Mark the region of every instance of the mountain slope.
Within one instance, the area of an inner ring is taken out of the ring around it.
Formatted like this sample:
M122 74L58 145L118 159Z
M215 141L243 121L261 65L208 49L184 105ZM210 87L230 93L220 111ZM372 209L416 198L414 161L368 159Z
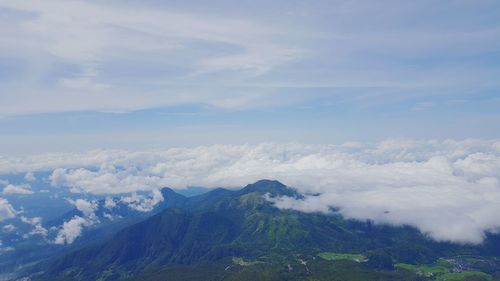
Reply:
M121 230L110 239L100 244L75 251L44 265L42 275L36 275L41 278L52 279L57 276L63 279L74 280L86 280L93 279L112 280L129 277L146 272L158 272L175 265L190 268L204 268L203 264L217 267L222 264L231 269L234 264L234 258L238 257L236 264L244 269L252 267L264 267L264 271L280 275L287 264L295 262L299 256L313 264L320 262L315 257L320 252L349 253L362 253L368 257L367 266L382 269L392 269L393 261L409 263L431 263L442 257L467 254L480 255L486 252L484 248L433 242L412 227L395 227L376 225L370 222L362 222L343 219L340 215L309 214L293 211L280 210L271 205L264 197L265 193L274 196L293 196L300 198L299 194L278 182L263 180L237 191L219 189L194 197L186 198L179 203L141 222ZM348 266L359 267L356 263ZM489 254L499 254L497 250Z

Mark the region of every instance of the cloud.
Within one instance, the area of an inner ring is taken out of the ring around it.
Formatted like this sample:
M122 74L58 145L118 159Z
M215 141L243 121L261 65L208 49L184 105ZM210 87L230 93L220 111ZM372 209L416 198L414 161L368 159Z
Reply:
M82 214L84 216L75 216L68 221L64 222L62 226L59 229L56 237L53 243L62 245L67 244L72 244L81 234L84 228L85 227L89 227L98 223L99 223L99 219L95 213L98 208L98 202L93 200L91 201L83 199L78 199L76 200L69 200Z
M114 199L114 198L108 196L108 198L107 196L104 203L104 207L108 209L112 209L116 207L117 205L117 204Z
M3 243L0 239L0 253L4 253L9 252L15 250L13 247L2 247L3 245Z
M1 198L0 199L0 221L2 221L6 219L13 218L15 217L17 213L15 209L13 207L8 201L7 199Z
M95 217L95 212L98 208L98 202L96 201L90 201L83 199L78 199L74 201L69 201L73 204L74 204L77 209L86 217Z
M329 88L329 93L337 93L336 88L349 89L348 94L355 102L372 95L372 102L393 102L394 98L403 99L426 95L439 96L451 89L456 99L458 92L471 98L470 90L475 89L474 93L492 87L498 90L498 68L485 62L500 47L498 19L485 11L498 11L499 5L493 1L472 4L463 2L437 4L429 1L386 3L331 1L306 6L285 1L252 1L251 5L218 3L202 9L193 3L125 3L85 1L18 1L4 0L0 5L5 16L1 20L2 42L0 51L8 58L1 61L10 71L1 87L3 93L0 114L4 116L52 112L93 111L120 112L177 105L200 104L207 106L235 108L277 106L271 100L290 101L290 88L305 88L297 102L314 99L316 87ZM430 8L452 11L447 15L429 15ZM352 89L368 88L360 94L353 94ZM373 95L374 87L383 94ZM287 99L279 99L280 95L286 95Z
M220 80L229 82L233 79L229 73L245 78L263 74L300 56L300 46L290 46L283 38L291 37L285 28L242 17L235 18L193 12L185 9L174 9L163 6L139 5L116 5L112 3L94 3L86 1L76 1L72 2L53 0L42 5L36 1L2 1L0 8L13 20L3 21L2 52L15 59L11 63L25 67L11 83L2 87L8 105L0 104L0 114L9 115L90 110L98 111L121 112L146 108L192 103L203 103L217 106L221 101L233 95L216 89L209 93L187 81L197 81L215 89L225 88ZM21 102L30 99L30 105ZM64 10L64 15L55 11ZM131 81L124 77L135 77ZM165 83L165 77L171 82Z
M67 187L74 192L86 192L98 194L116 194L140 191L153 191L150 198L136 194L122 196L120 201L138 210L148 211L161 200L157 189L163 187L184 188L190 186L221 187L239 187L263 178L276 179L296 188L306 194L320 194L316 196L308 196L303 200L294 200L290 198L275 198L273 202L280 208L289 208L309 212L330 212L330 208L336 208L344 217L397 225L412 225L436 240L466 243L479 243L488 231L496 231L500 226L500 219L494 215L500 212L500 140L434 140L390 139L375 144L354 142L337 145L315 145L266 143L258 145L218 145L139 152L103 150L80 154L55 154L18 158L4 158L0 169L21 171L39 169L54 170L49 178L54 187ZM92 214L93 205L87 201L79 206L87 209L87 215ZM108 207L112 208L112 203L108 201Z
M151 193L151 197L148 198L142 195L139 195L135 193L129 196L121 196L120 202L125 204L130 208L142 212L149 212L153 210L156 205L164 201L164 198L162 194L158 189L154 189Z
M39 235L46 237L48 234L48 230L42 226L42 218L40 217L36 217L28 218L24 216L21 216L20 218L22 222L33 226L34 227L28 234L28 236Z
M15 185L13 184L7 184L9 185L5 186L2 193L5 194L16 194L29 195L35 193L31 190L31 186L28 184Z
M12 224L6 224L8 225L4 225L2 228L3 231L7 233L10 233L16 230L17 228Z
M121 193L130 192L143 189L145 187L156 186L161 184L162 180L160 177L153 175L148 175L146 171L141 171L133 167L129 167L122 170L110 170L101 167L97 172L82 168L70 170L62 169L61 168L54 170L50 177L51 183L54 186L68 186L74 192L108 193ZM121 185L124 187L119 190L114 189L117 185Z
M87 220L79 216L74 216L70 221L64 222L56 237L54 241L55 244L61 244L61 245L73 243L75 239L81 235L83 227L88 224Z
M25 180L29 182L37 181L36 180L36 178L33 172L27 172L24 177Z

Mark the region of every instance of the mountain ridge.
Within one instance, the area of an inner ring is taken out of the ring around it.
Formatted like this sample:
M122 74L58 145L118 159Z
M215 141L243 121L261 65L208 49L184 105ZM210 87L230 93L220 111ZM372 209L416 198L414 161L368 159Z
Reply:
M273 256L278 260L286 260L295 255L313 256L320 252L363 253L370 256L374 267L388 270L392 268L393 261L417 263L431 263L444 256L452 256L456 254L480 254L484 252L480 247L464 246L433 241L412 227L406 226L395 227L374 224L370 221L361 221L347 220L338 214L309 214L291 210L280 210L264 198L265 193L274 196L301 196L295 190L276 181L262 180L238 190L217 189L192 197L175 197L173 190L166 190L173 197L170 207L136 224L126 227L104 242L74 251L44 264L38 268L38 273L33 275L33 280L58 278L76 280L83 280L103 278L102 280L117 280L147 272L160 270L166 266L179 265L194 267L204 264L230 263L230 259L236 257L253 260L265 260ZM110 269L114 273L108 277ZM493 250L494 255L500 255Z

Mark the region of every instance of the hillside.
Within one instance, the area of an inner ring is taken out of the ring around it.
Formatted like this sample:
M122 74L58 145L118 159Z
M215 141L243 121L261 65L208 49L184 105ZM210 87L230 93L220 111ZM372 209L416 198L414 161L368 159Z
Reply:
M429 239L413 228L406 226L396 227L343 219L340 215L311 214L277 209L263 197L266 193L272 196L293 196L300 198L300 194L276 181L262 180L237 191L218 189L193 197L170 196L178 199L163 211L143 221L123 229L102 243L67 253L35 268L32 279L51 280L58 278L65 280L115 280L127 278L141 280L300 280L307 277L313 280L329 280L332 272L349 280L366 280L367 276L380 280L411 280L426 277L417 271L397 264L434 264L441 258L451 258L459 256L476 257L477 263L469 267L471 272L483 265L487 277L473 274L473 278L491 278L500 269L500 264L494 256L500 257L498 237L490 237L483 246L473 246L439 243ZM448 262L446 270L452 272L455 267ZM178 276L173 279L167 279L173 275Z

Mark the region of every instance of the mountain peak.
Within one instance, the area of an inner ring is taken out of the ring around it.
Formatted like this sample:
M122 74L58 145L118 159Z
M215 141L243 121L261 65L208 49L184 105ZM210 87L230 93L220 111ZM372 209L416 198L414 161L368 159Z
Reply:
M264 193L262 194L269 193L273 196L296 196L297 192L291 188L276 180L263 179L256 182L248 185L239 191L241 194L245 194L253 192Z

